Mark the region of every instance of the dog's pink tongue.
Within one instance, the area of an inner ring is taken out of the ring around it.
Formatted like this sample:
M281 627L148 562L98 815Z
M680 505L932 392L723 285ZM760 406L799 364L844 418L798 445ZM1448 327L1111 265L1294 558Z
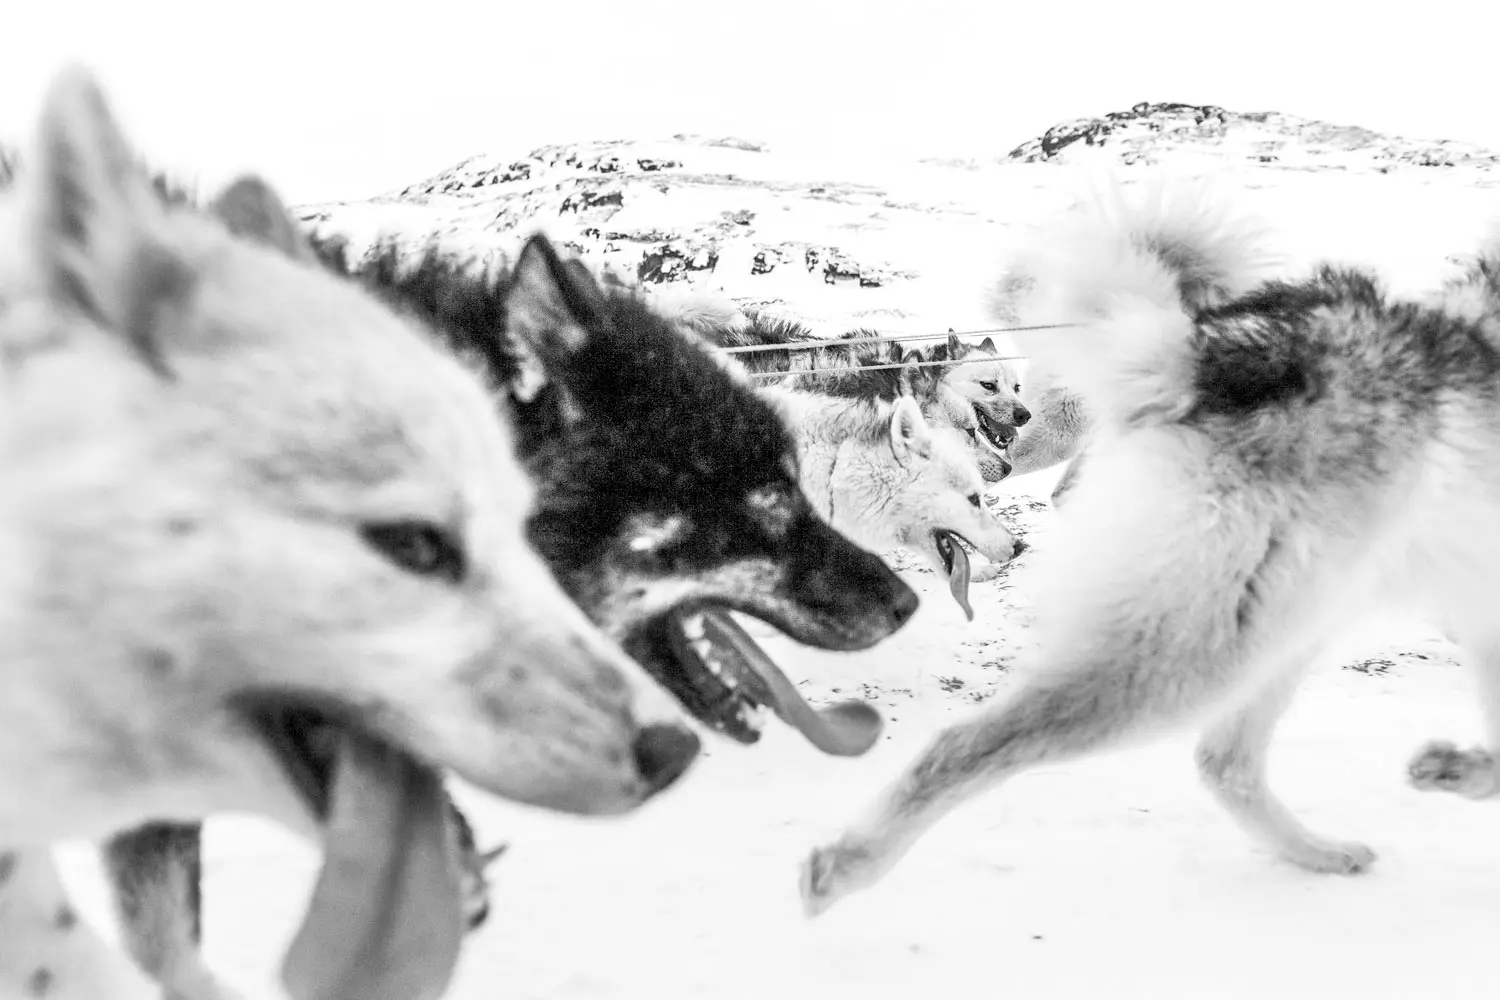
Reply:
M773 710L781 719L801 732L816 747L829 755L858 756L869 750L878 739L883 727L883 720L877 711L867 703L855 700L844 701L822 710L812 708L760 646L727 614L706 611L703 616L705 636L714 646L728 650L745 664L764 684L764 690L756 692L757 698Z
M343 734L334 768L325 836L324 862L307 914L282 966L283 982L293 1000L415 1000L438 997L445 991L457 961L463 929L459 869L445 825L445 801L439 776L408 757L357 735Z
M969 558L963 546L955 539L950 538L949 543L952 550L952 564L949 574L949 585L951 594L966 614L967 620L973 621L975 616L969 597L969 590L971 578L971 567Z

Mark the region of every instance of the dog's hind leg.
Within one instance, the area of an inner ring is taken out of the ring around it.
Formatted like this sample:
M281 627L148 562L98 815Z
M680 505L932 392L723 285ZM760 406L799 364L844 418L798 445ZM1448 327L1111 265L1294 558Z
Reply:
M806 913L816 916L843 896L877 883L936 821L965 800L1031 766L1079 757L1171 725L1206 710L1233 692L1239 670L1222 664L1195 669L1182 661L1164 666L1146 657L1116 663L1103 656L1061 672L1054 669L1037 676L1003 703L942 731L887 790L868 819L849 828L837 842L814 850L804 864L800 885Z
M1430 741L1414 755L1408 769L1409 781L1418 789L1452 792L1474 800L1500 796L1500 695L1500 641L1490 640L1485 643L1464 643L1474 665L1488 746L1463 749L1448 741Z
M1366 871L1375 859L1375 852L1361 843L1328 841L1303 826L1269 789L1266 778L1266 756L1274 727L1284 713L1303 677L1302 669L1293 669L1272 681L1242 705L1212 725L1201 738L1196 751L1196 761L1201 776L1214 795L1244 829L1288 861L1311 871L1347 874Z
M163 986L163 1000L234 1000L239 995L218 981L202 960L200 951L202 898L201 825L156 823L111 838L104 849L104 860L124 943L137 964Z

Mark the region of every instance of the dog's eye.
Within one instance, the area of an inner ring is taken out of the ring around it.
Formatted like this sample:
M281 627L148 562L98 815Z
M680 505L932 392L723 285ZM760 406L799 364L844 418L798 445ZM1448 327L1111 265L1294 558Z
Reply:
M1021 387L1019 383L1013 384L1013 392L1019 394L1021 390Z
M981 381L980 384L981 388L988 392L995 392L997 389L997 383L993 381Z
M970 504L976 508L980 508L982 503L980 494L976 492L977 493L971 493L967 498Z
M466 569L464 556L452 533L440 526L426 522L411 521L368 524L361 527L361 535L369 545L399 567L419 576L438 576L457 583L463 577Z

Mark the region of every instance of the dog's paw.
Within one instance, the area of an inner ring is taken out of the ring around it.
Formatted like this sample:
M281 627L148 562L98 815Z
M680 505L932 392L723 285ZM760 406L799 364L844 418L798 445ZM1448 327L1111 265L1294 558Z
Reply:
M840 899L873 881L868 876L871 869L871 856L869 850L842 840L835 844L814 849L803 864L800 879L800 890L805 917L818 917Z
M1364 873L1372 867L1377 858L1376 852L1365 844L1355 842L1309 841L1287 852L1287 860L1311 872L1347 875Z
M1450 792L1473 798L1485 798L1496 794L1496 763L1492 753L1478 747L1462 750L1450 741L1431 741L1416 753L1408 767L1409 782L1417 789Z

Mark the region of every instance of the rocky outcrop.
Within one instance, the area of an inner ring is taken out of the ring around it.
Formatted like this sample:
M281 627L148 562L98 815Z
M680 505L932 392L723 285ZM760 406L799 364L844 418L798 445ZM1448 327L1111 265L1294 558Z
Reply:
M868 225L869 215L894 209L921 213L926 207L914 202L896 206L877 186L817 179L798 181L757 170L767 147L741 139L680 135L669 142L637 143L618 141L542 147L518 159L473 156L440 173L375 200L372 207L424 209L425 218L440 220L435 231L421 235L514 238L533 228L545 228L569 248L648 285L722 276L725 267L746 278L788 274L789 264L815 282L873 289L910 279L915 273L832 242L784 238L786 212L776 213L776 238L762 231L761 222L770 201L779 209L810 201L829 203L849 216L842 224L853 231ZM302 208L301 217L309 223L340 228L356 206L328 205Z
M1305 169L1369 169L1383 171L1406 167L1466 167L1488 170L1500 163L1499 156L1472 144L1449 141L1416 141L1385 135L1355 126L1342 126L1275 112L1239 113L1213 105L1142 102L1125 111L1060 123L1011 151L1008 160L1029 163L1063 161L1081 149L1109 146L1124 163L1155 163L1163 156L1191 149L1264 165Z
M471 157L440 173L370 201L305 206L303 220L367 244L381 232L396 233L406 247L439 238L487 259L516 251L523 236L540 228L595 268L651 285L704 285L743 302L784 303L805 319L821 308L832 324L874 317L892 325L940 307L946 319L964 309L976 327L991 320L963 289L984 279L978 258L1021 236L1026 218L1049 198L1050 170L1030 165L1060 162L1084 150L1147 165L1185 151L1209 156L1237 169L1382 172L1441 169L1447 174L1489 170L1498 158L1466 143L1411 141L1273 112L1243 113L1212 105L1146 102L1113 114L1061 123L1001 160L927 159L896 164L841 154L822 159L785 155L744 139L681 135L662 141L614 141L549 145L522 155Z

